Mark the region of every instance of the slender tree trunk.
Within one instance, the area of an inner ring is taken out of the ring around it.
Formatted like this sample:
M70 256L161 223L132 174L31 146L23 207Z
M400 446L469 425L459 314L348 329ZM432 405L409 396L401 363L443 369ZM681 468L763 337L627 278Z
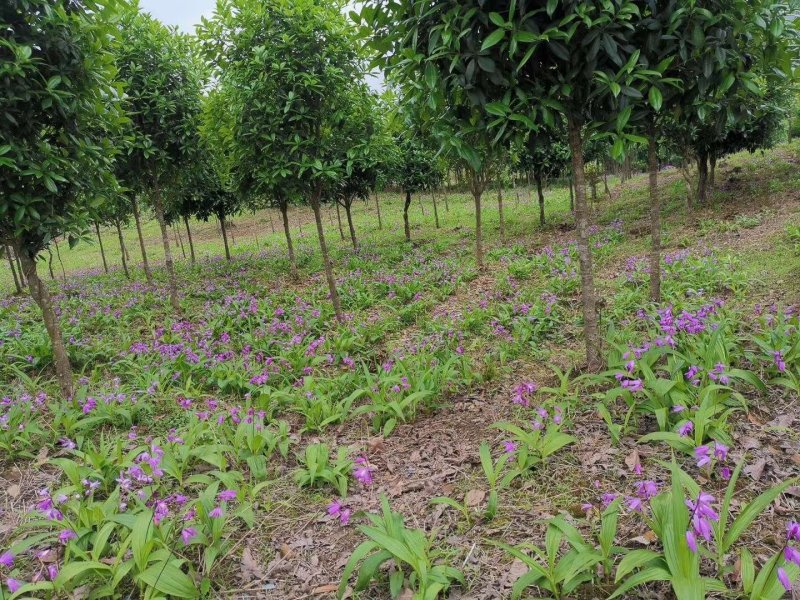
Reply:
M543 186L541 174L537 173L535 177L538 198L539 212L539 216L540 226L544 226L546 222L545 217L545 200L543 190Z
M143 236L142 232L140 214L137 197L133 194L132 199L132 205L134 218L142 256L144 273L147 283L152 285L153 281L152 273L150 268Z
M570 210L573 214L575 212L574 193L574 177L570 177L569 180L570 205Z
M406 197L403 210L404 228L406 242L411 242L410 226L409 221L409 217L408 212L411 204L412 196L410 191L406 190Z
M447 188L445 187L443 191L444 196L445 208L446 212L449 213L449 193Z
M172 226L175 234L180 245L181 252L184 259L188 258L186 252L179 226L176 224Z
M274 235L275 231L275 230L273 221L271 211L268 210L268 214L271 230L271 231Z
M178 292L177 281L167 227L164 214L164 210L158 178L154 178L153 194L154 210L161 232L162 242L165 254L165 264L168 277L170 300L171 305L176 312L180 312L180 306Z
M55 281L56 278L53 269L53 255L52 251L49 247L47 248L48 254L48 269L51 280Z
M697 157L698 173L698 184L697 199L699 204L702 205L706 203L707 197L708 171L708 157L707 153L702 153Z
M187 236L188 243L190 251L191 263L193 266L196 262L195 252L193 244L193 240L189 223L188 217L184 216L183 218Z
M422 197L424 195L421 193L418 194L419 203L421 208L422 216L426 216L426 214Z
M611 193L608 184L608 176L607 167L604 163L603 170L603 180L604 190L606 194L609 198L611 197Z
M36 259L17 247L17 253L22 263L24 272L28 282L31 295L41 310L45 326L52 344L56 375L64 399L70 399L73 393L72 370L60 326L55 312L50 294L45 284L40 280L37 272Z
M106 273L107 275L109 271L101 235L98 222L94 223L97 238L99 245L101 256L105 274Z
M18 277L14 262L14 258L12 257L11 250L11 246L5 246L6 255L12 275L15 287L17 294L22 294L22 286Z
M63 280L66 283L67 278L64 265L61 257L60 250L58 243L54 239L54 246L56 250L56 254L61 268ZM23 278L23 285L25 285L25 282ZM17 260L19 261L19 256L17 256Z
M581 126L571 114L568 118L569 143L572 155L573 174L575 181L575 214L578 237L578 249L580 266L585 339L588 369L593 372L599 371L602 366L601 350L593 275L592 259L589 241L589 224L582 145Z
M715 179L717 159L716 154L712 152L709 157L709 166L710 166L708 178L708 184L710 192L713 193L715 189L716 185L716 177Z
M435 228L438 229L440 228L440 225L438 213L438 209L435 194L433 190L431 190L431 197L434 211L435 223Z
M505 226L503 206L503 193L502 184L498 183L497 194L498 207L499 215L499 234L500 232L501 243L505 244Z
M358 250L358 245L357 241L351 213L351 209L352 201L351 201L344 204L350 235L353 247L354 250Z
M648 158L651 228L652 244L650 254L650 297L653 302L659 302L661 297L661 209L658 185L658 165L656 128L652 126L648 140Z
M127 253L122 232L121 226L118 220L115 223L118 235L118 238L120 246L123 269L126 278L130 279L130 275L127 262L126 253Z
M331 299L336 317L338 321L343 322L344 318L338 293L336 286L331 262L324 234L321 214L320 203L321 190L316 188L311 197L311 203L317 229L318 237L324 265L325 273Z
M484 266L483 257L482 230L481 219L481 203L482 195L485 189L485 172L479 173L470 168L469 173L470 185L475 207L476 231L476 265L478 270L483 270Z
M341 218L340 209L338 201L336 203L335 201L336 207L336 212L339 230L341 238L342 241L346 240L345 239Z
M231 257L229 245L228 240L226 224L225 220L224 215L218 215L218 219L220 224L224 245L225 254L226 260L230 261Z
M380 208L379 198L379 194L377 190L375 190L375 202L377 214L378 224L378 229L382 231L382 222Z
M231 220L230 222L226 222L226 228L230 233L232 246L236 246L235 229L236 228L235 223Z
M288 204L285 200L281 200L279 203L287 245L289 261L290 263L290 276L295 281L299 280L298 270L292 240L288 215Z

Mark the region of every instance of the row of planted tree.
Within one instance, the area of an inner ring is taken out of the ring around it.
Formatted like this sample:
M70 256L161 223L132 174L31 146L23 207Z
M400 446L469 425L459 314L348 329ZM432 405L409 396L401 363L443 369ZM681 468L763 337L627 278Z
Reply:
M141 11L136 0L11 0L0 12L4 43L0 58L4 117L0 121L0 241L14 252L52 340L57 374L65 397L73 391L70 365L48 289L39 278L36 261L62 236L74 245L102 223L119 228L132 215L139 233L145 276L152 279L141 229L141 200L149 203L161 231L172 307L181 311L168 225L191 217L219 219L224 237L226 219L244 208L280 208L293 278L298 278L287 207L305 202L313 210L330 296L338 319L343 317L323 229L321 205L336 201L344 210L355 247L352 202L386 186L403 190L406 240L410 238L408 211L413 193L440 187L444 173L452 171L466 182L475 202L476 264L483 268L481 201L488 187L518 173L532 173L539 191L540 219L544 221L542 179L557 175L573 178L588 366L597 369L601 361L589 235L586 162L618 161L629 173L631 157L645 151L650 179L652 238L651 289L654 302L660 298L660 213L658 171L663 162L676 162L689 180L692 163L697 165L698 183L688 200L704 202L717 158L731 151L768 146L779 138L793 99L795 35L787 4L765 0L695 0L651 2L593 0L485 2L481 1L370 0L348 18L337 0L225 0L197 29L197 36L179 34ZM378 96L365 82L369 70L378 68L386 75L387 91ZM598 183L589 169L591 189Z

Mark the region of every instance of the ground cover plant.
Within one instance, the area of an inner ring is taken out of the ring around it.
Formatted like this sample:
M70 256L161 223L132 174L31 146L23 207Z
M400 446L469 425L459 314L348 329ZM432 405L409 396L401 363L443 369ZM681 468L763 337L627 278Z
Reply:
M175 32L126 2L17 2L0 16L10 34L0 54L0 80L9 82L0 168L0 599L33 598L597 598L640 597L780 599L800 591L800 264L798 260L800 144L783 136L792 94L778 95L790 77L793 31L783 4L723 2L647 7L635 3L553 2L492 11L452 1L418 14L419 1L368 2L348 17L335 2L223 1L192 37ZM386 71L388 93L373 95L364 80L367 56ZM583 83L572 65L594 64L594 80ZM416 35L430 26L438 32L410 53ZM14 121L18 116L38 125L35 140ZM48 120L52 105L79 128ZM152 124L138 119L137 102L151 107ZM570 53L577 34L590 42Z

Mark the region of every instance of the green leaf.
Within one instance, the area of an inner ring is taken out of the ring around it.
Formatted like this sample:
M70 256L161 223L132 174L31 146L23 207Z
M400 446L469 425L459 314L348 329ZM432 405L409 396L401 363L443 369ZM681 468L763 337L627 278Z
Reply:
M739 515L732 523L723 540L722 551L725 552L733 545L747 528L773 501L789 487L796 484L799 479L793 478L777 485L764 492L751 502L745 506Z
M139 575L136 579L154 589L165 594L178 598L195 598L199 597L199 591L190 577L179 568L179 561L175 560L171 560L168 562L162 562L154 564Z
M369 553L378 548L376 543L369 541L365 541L356 548L345 567L340 585L337 591L337 600L341 600L343 597L348 585L350 577L360 561Z
M662 93L656 86L652 86L649 91L648 96L649 103L656 112L660 111L662 105L663 99Z
M749 594L752 589L754 583L755 573L755 568L752 555L747 548L742 548L740 552L740 575L744 592Z
M620 562L617 568L615 576L615 582L619 582L627 575L633 571L638 569L643 566L662 558L661 554L655 552L650 550L642 549L638 549L630 552L625 555Z
M500 42L504 38L506 33L504 29L497 29L490 34L484 41L481 47L481 52L482 52L494 46Z
M641 585L651 582L658 581L669 581L673 578L669 571L661 567L652 567L640 571L626 580L623 584L618 587L613 594L608 597L608 600L612 600L625 594L630 590Z

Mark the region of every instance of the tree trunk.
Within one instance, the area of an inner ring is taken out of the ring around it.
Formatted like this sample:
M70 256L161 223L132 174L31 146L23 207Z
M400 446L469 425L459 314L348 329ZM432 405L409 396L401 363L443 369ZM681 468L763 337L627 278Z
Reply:
M438 209L435 194L433 190L431 190L431 197L434 211L435 223L435 228L438 229L440 228L440 225L438 213Z
M12 275L15 287L17 294L21 294L23 290L19 279L17 273L14 263L14 259L11 254L11 246L5 246L6 255Z
M650 254L650 297L653 302L660 302L661 294L661 226L660 222L661 214L661 209L658 185L658 166L657 141L655 127L651 127L650 135L648 137L648 159L649 181L651 228L652 244Z
M709 167L710 165L708 180L709 192L713 193L715 189L716 183L715 179L717 159L716 154L712 152L709 157Z
M226 228L230 233L232 246L236 245L235 233L235 229L236 227L234 221L229 221L231 222L226 222Z
M543 190L542 178L540 173L536 173L535 178L536 185L538 198L539 210L539 216L540 226L544 226L546 221L545 220L545 200Z
M403 213L404 225L405 236L406 242L411 242L410 226L408 213L410 206L412 198L411 192L407 190Z
M446 187L443 191L446 212L450 213L449 212L449 194L447 189Z
M180 245L181 252L184 260L187 256L181 233L178 225L173 225L173 231L175 234Z
M126 254L126 249L122 232L121 226L118 220L115 223L118 235L118 238L120 246L123 269L126 278L130 279L130 274L128 268Z
M109 272L108 266L104 250L104 248L98 222L95 222L95 230L99 245L102 261L105 273L108 274Z
M17 270L14 266L14 258L11 254L11 246L6 246L6 257L8 260L8 268L11 269L11 275L14 279L14 287L17 291L18 295L22 293L22 287L17 276Z
M353 249L357 251L358 249L358 245L355 231L352 218L351 212L352 200L344 204L351 240L352 241Z
M144 239L142 233L140 215L137 198L134 194L132 197L132 205L135 223L143 261L143 267L147 283L153 285L153 279L148 260Z
M56 278L53 269L53 256L52 251L49 247L47 248L48 254L48 269L51 280L55 281Z
M577 241L580 267L585 338L588 370L592 372L598 372L602 367L601 347L599 335L591 251L589 241L589 224L582 146L581 126L571 114L568 118L569 143L572 155L573 174L575 181L575 214L578 237Z
M604 190L606 194L609 198L611 197L611 193L608 184L608 178L607 167L604 163L603 178Z
M418 196L419 202L421 208L421 212L423 217L426 216L423 200L422 198L423 194L419 192Z
M501 183L498 187L498 192L497 199L498 203L499 219L499 230L501 241L501 243L505 244L505 225L503 205L503 191Z
M706 203L707 197L708 171L708 157L707 153L702 153L697 157L698 173L698 184L697 199L699 204L702 205Z
M165 263L168 279L170 299L170 303L176 312L180 312L180 306L178 294L177 282L166 222L165 219L160 187L157 178L154 178L153 197L155 213L161 232L162 242L165 254Z
M570 177L569 181L570 203L570 210L573 214L575 212L574 195L574 177Z
M324 234L320 206L320 201L321 191L318 187L313 193L311 197L311 203L315 219L320 247L323 259L325 273L331 299L336 317L338 321L343 322L344 316L341 307L340 299L337 291L331 261L329 256Z
M41 310L45 326L52 344L56 375L61 391L65 399L71 399L73 391L72 370L59 323L52 303L52 299L48 290L38 276L35 256L31 257L28 253L17 248L17 254L20 258L28 282L31 295Z
M193 244L193 240L189 223L188 217L185 215L183 219L184 221L190 252L190 256L192 265L196 264L196 259L195 252Z
M377 190L375 192L375 201L376 209L377 213L378 225L379 230L382 230L382 222L380 208L379 198L379 194Z
M231 256L230 251L227 234L227 230L224 215L218 215L218 219L220 224L224 245L225 254L226 260L231 261Z
M275 232L275 230L273 220L271 214L271 213L268 209L268 215L272 234L276 233Z
M482 171L479 173L470 168L469 173L471 191L473 196L475 207L476 229L476 265L478 270L483 270L484 265L483 260L482 230L481 221L481 198L486 186L485 177L485 172Z
M299 280L298 270L292 240L288 215L288 203L284 200L279 200L279 208L281 212L285 236L287 244L288 254L290 265L290 276L295 281Z
M336 212L338 224L339 232L340 232L341 240L344 241L345 237L342 224L339 203L337 202L339 201L335 202L336 206Z
M54 246L56 250L56 254L61 268L62 272L63 281L66 283L67 278L64 265L60 253L60 249L58 243L54 239ZM23 286L25 285L25 281L23 277ZM19 263L19 256L16 257ZM21 264L20 269L21 271Z

